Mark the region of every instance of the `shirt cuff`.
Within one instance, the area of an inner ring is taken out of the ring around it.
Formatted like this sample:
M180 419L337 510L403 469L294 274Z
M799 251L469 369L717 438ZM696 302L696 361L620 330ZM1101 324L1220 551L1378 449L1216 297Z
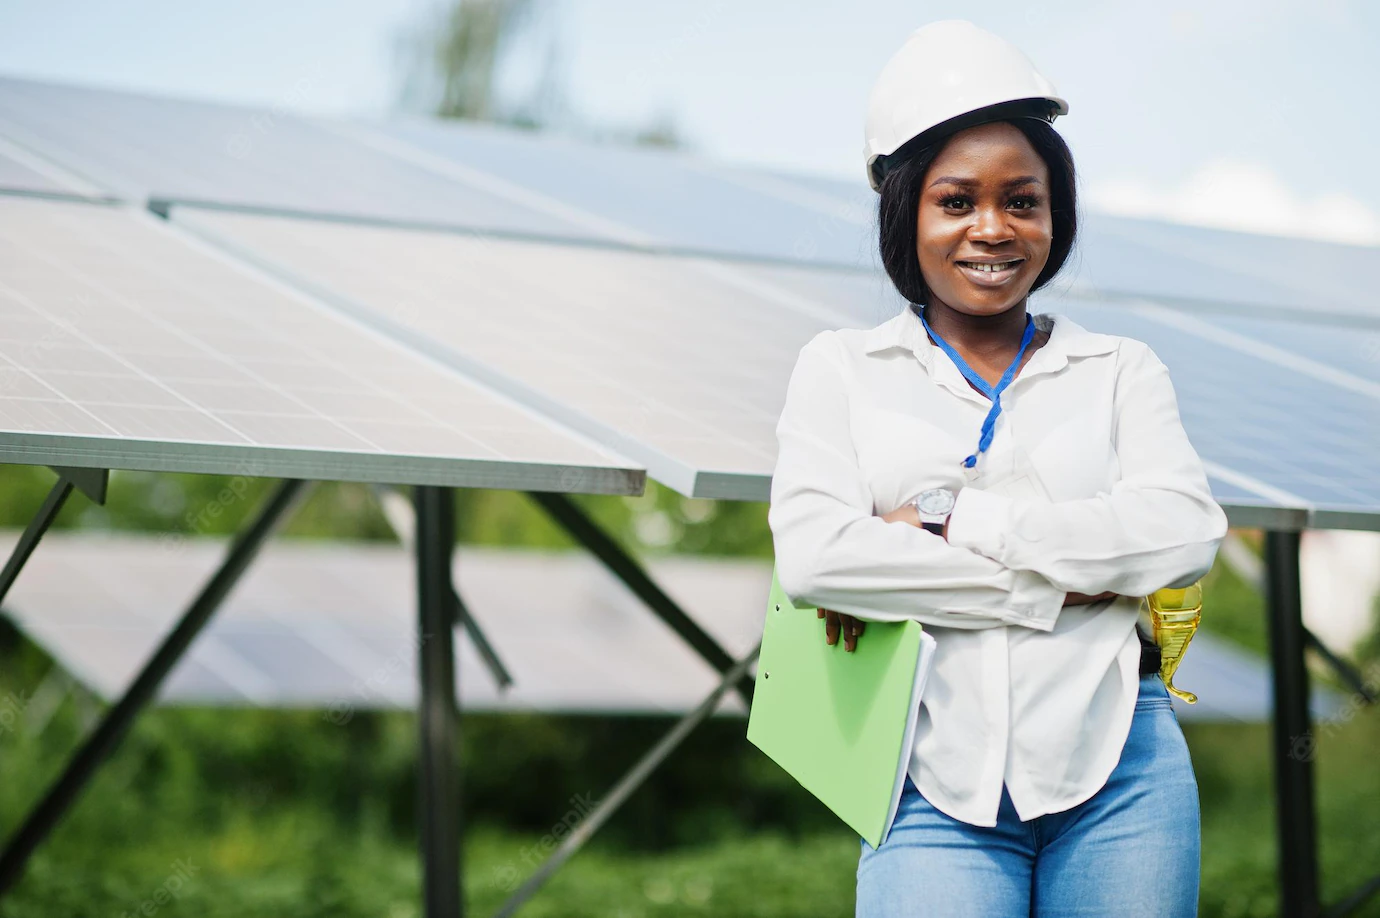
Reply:
M1044 576L1034 571L1014 570L1014 579L1006 615L1002 616L1007 623L1046 632L1052 631L1063 606L1066 592L1053 584Z
M1006 535L1011 525L1012 500L1002 495L972 487L964 487L959 490L948 521L947 541L952 545L968 549L1000 562Z

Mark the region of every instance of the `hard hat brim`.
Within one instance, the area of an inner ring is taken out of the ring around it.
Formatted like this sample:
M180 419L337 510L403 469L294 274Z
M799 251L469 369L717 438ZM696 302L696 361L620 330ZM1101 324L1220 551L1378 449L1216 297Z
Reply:
M940 141L957 132L976 125L1022 117L1034 118L1051 124L1057 116L1068 113L1068 104L1061 98L1049 96L1017 99L982 107L959 115L934 125L909 139L893 152L874 156L869 160L867 169L870 183L874 191L879 191L886 174L898 164L920 150Z

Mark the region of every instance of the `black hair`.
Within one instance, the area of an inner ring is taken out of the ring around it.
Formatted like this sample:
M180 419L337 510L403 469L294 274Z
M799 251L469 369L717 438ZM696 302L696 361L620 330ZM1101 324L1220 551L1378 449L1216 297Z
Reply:
M878 210L879 249L883 264L898 292L910 303L923 306L928 302L930 291L921 271L917 251L917 221L923 179L928 169L953 133L946 134L912 150L904 146L889 158L880 187ZM1031 287L1031 292L1042 288L1059 273L1072 251L1077 233L1077 219L1075 171L1071 152L1066 142L1047 121L1029 117L998 119L1018 127L1047 166L1050 180L1050 204L1052 223L1052 243L1047 263Z

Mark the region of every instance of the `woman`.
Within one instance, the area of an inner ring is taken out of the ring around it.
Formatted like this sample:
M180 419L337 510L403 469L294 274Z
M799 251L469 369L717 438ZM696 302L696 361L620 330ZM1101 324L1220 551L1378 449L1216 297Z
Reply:
M898 816L881 848L862 840L856 887L858 916L1180 916L1196 914L1200 842L1197 786L1183 735L1137 625L1140 598L1161 587L1187 585L1208 572L1227 524L1182 427L1168 371L1146 344L1091 332L1058 314L1029 316L1026 298L1057 275L1073 247L1077 227L1074 169L1068 148L1049 123L1068 106L1016 48L966 22L945 21L919 29L882 72L869 102L867 168L879 201L880 256L909 309L871 330L824 331L801 349L778 426L779 451L769 513L780 583L793 601L821 608L826 641L854 649L869 621L920 620L937 642Z

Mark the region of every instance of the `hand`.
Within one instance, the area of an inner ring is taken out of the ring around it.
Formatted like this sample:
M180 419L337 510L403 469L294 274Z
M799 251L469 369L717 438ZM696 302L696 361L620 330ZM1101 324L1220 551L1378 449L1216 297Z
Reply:
M826 620L826 643L830 645L836 645L840 632L844 634L844 646L847 653L855 650L858 637L863 633L865 622L856 617L821 608L817 612L817 617Z
M880 515L885 522L903 522L921 529L921 524L918 512L913 503L907 503L901 507L888 513ZM947 537L949 525L949 521L946 517L943 527L942 537L947 541Z
M822 608L817 610L817 617L826 620L826 644L836 645L840 632L844 635L845 652L855 651L858 637L863 634L865 623L862 619ZM920 528L919 514L913 503L908 503L892 511L880 516L886 522L902 522ZM947 540L948 523L946 519L943 535Z

